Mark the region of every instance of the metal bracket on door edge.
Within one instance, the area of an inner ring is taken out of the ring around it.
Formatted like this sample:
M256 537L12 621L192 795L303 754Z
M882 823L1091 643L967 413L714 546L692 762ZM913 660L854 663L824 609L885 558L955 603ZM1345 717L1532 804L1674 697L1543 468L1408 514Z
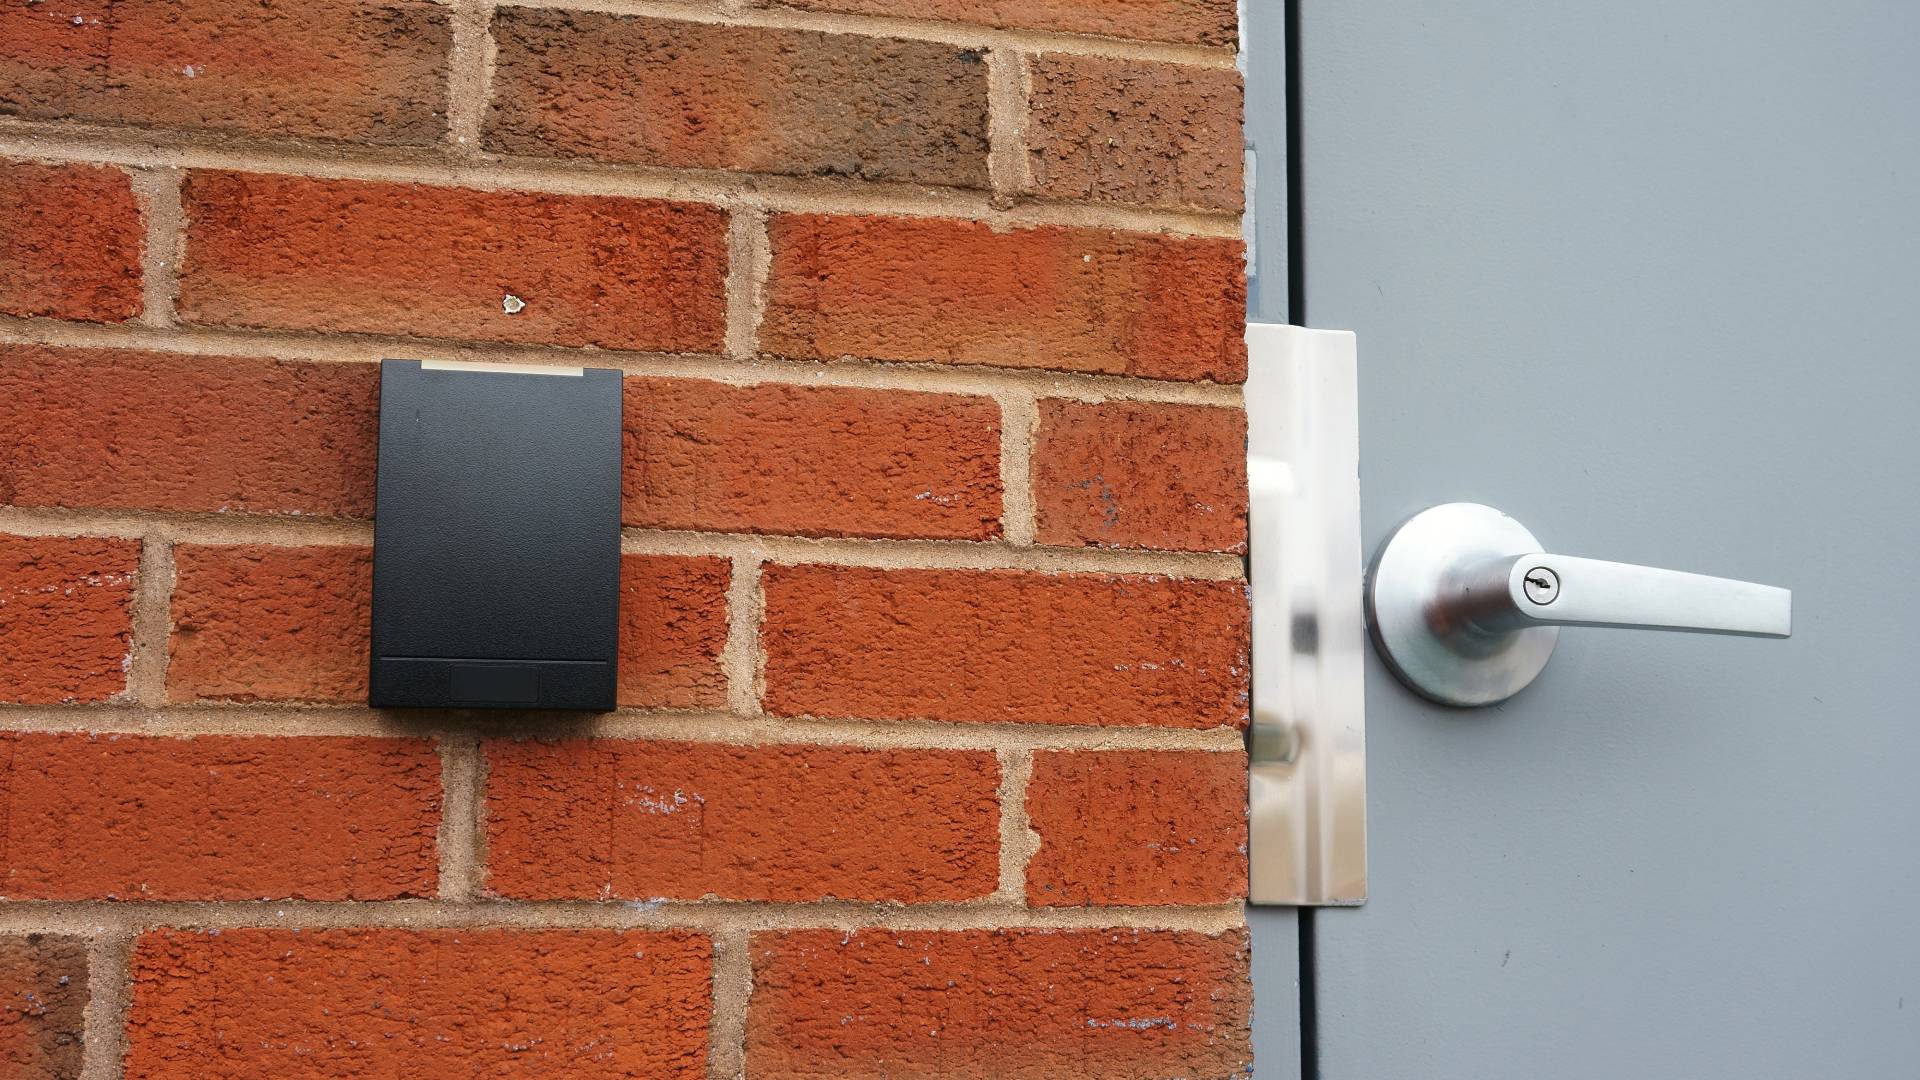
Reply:
M1248 416L1249 570L1252 612L1252 720L1249 735L1249 882L1251 903L1310 906L1363 904L1366 898L1365 766L1363 664L1365 638L1359 502L1356 343L1353 333L1256 322L1246 328L1250 370L1244 394Z

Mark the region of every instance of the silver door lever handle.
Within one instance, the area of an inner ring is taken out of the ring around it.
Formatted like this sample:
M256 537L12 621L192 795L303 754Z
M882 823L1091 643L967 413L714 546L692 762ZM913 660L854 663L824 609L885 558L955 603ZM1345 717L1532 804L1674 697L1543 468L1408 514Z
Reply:
M1619 627L1784 638L1791 634L1791 591L1782 588L1665 569L1543 552L1532 534L1506 514L1479 504L1455 503L1433 507L1406 522L1383 545L1372 566L1367 596L1372 635L1380 652L1401 679L1421 694L1450 705L1477 705L1501 702L1529 684L1550 659L1560 626Z
M1497 632L1536 626L1587 626L1666 630L1787 638L1791 631L1791 591L1773 586L1625 563L1545 553L1530 553L1497 559L1463 573L1455 584L1452 599L1480 629Z

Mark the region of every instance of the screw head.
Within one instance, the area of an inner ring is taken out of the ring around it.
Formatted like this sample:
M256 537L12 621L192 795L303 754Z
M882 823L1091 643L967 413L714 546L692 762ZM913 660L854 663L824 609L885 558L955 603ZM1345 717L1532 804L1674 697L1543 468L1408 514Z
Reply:
M1538 605L1551 604L1558 596L1560 583L1556 573L1547 567L1535 567L1526 571L1523 577L1523 588L1528 599Z

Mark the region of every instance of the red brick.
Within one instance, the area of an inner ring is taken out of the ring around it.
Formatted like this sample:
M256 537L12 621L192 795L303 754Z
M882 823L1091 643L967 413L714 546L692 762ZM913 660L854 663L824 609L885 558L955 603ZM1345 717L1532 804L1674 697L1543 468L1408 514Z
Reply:
M1232 47L1237 44L1237 11L1233 0L777 0L781 6L801 9L965 23L1001 28L1053 31L1121 38Z
M1029 191L1046 197L1108 201L1205 210L1238 211L1243 207L1242 87L1239 73L1229 68L1211 68L1099 57L1047 54L1031 60L1027 142Z
M886 570L854 567L773 565L765 570L765 702L778 715L1195 728L1244 725L1248 706L1248 617L1244 586L1238 582L1018 571Z
M1033 484L1039 542L1052 545L1239 552L1246 550L1246 418L1241 409L1126 401L1094 403L1043 400L1033 453Z
M200 130L251 137L343 140L380 145L424 146L436 142L445 130L446 71L452 33L447 8L419 0L257 0L242 5L221 0L64 0L7 4L0 12L0 114L36 120L77 121Z
M0 429L10 434L0 449L0 503L33 506L361 517L372 515L376 450L378 372L371 364L303 363L0 344Z
M195 172L182 190L189 238L181 272L179 314L189 323L650 350L718 351L724 338L727 213L717 207L657 200L460 189L407 184L252 174ZM515 314L505 310L508 295L525 303Z
M74 537L24 537L0 535L0 701L30 704L104 701L124 691L131 650L131 605L140 555L139 541Z
M1235 241L1043 225L1000 232L983 223L942 219L807 215L778 215L769 222L772 262L760 342L767 353L803 359L857 358L1048 369L1181 380L1244 381L1245 287L1242 244Z
M198 546L177 546L169 693L173 700L285 700L362 703L366 698L371 590L370 550L360 547ZM621 705L692 708L725 704L726 683L718 661L725 644L727 563L715 558L631 555L623 557L619 689Z
M1211 936L1188 932L1129 930L979 930L942 932L883 930L815 930L753 935L754 986L747 1026L747 1074L761 1080L912 1080L1050 1080L1062 1077L1099 1077L1105 1080L1159 1080L1166 1077L1237 1078L1250 1068L1248 950L1244 931Z
M20 734L0 738L5 764L4 896L14 900L243 900L248 899L381 900L434 895L437 878L436 833L441 795L439 759L425 740L333 737L293 738L204 736L186 739L118 735Z
M168 680L168 696L175 701L224 700L366 701L371 578L371 550L362 547L182 546L175 547L176 579L172 602L173 629Z
M125 171L107 167L0 162L0 315L118 322L139 315L142 309L141 257L144 244L144 216ZM34 10L14 5L1 11ZM11 17L0 13L0 28Z
M691 708L724 706L727 702L727 679L720 663L728 632L727 592L731 574L730 562L722 558L654 555L625 555L622 561L618 679L618 703L632 707Z
M695 1080L705 1076L711 993L709 939L693 933L599 930L231 929L216 933L164 930L143 934L134 947L125 1077L129 1080L335 1080L349 1076L359 1080L534 1080L538 1078Z
M658 528L889 538L992 539L1000 534L999 410L991 400L954 395L764 384L744 387L695 380L628 378L626 382L625 514L628 525Z
M1037 907L1113 904L1221 904L1243 899L1247 889L1246 761L1242 753L1134 751L1036 752L1027 793L1027 816L1041 843L1028 865L1026 890L1029 903Z
M11 1080L76 1080L81 1075L85 1008L88 996L88 943L82 938L37 934L0 936L0 1069Z
M886 750L794 745L745 747L691 742L492 743L487 752L489 887L496 894L528 899L703 898L786 901L847 900L908 903L975 899L993 893L998 881L998 766L991 752Z
M546 9L503 8L494 19L497 56L486 148L509 154L574 157L679 168L716 169L809 176L830 175L976 188L987 186L987 77L983 53L941 43Z

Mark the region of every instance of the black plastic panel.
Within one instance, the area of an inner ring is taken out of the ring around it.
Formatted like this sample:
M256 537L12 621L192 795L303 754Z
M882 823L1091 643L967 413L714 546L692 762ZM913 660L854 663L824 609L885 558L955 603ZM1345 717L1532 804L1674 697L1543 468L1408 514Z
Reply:
M579 375L423 368L420 361L386 360L382 372L373 590L370 702L372 706L611 710L615 705L618 618L621 416L620 372L585 368Z

